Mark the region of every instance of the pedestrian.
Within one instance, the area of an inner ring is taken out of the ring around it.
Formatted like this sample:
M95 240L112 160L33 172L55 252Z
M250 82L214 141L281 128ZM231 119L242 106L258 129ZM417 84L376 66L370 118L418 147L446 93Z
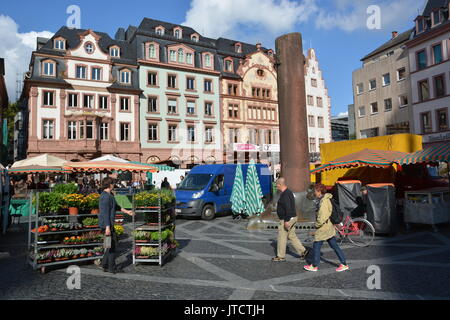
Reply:
M281 194L277 204L277 214L280 220L280 223L278 227L277 256L271 259L277 262L282 261L286 261L285 257L286 251L287 240L291 241L294 248L303 260L308 255L308 251L301 243L296 234L295 226L297 222L297 218L294 195L291 190L289 190L286 184L286 180L282 177L277 180L276 187Z
M344 253L338 245L335 237L336 233L335 227L330 220L332 212L332 202L331 204L332 195L326 191L326 187L322 184L315 184L314 188L317 216L315 224L316 230L314 233L313 254L313 259L312 264L303 266L305 270L314 272L318 271L318 267L320 263L321 249L324 241L328 242L329 246L333 249L340 261L340 266L335 270L338 272L349 270Z
M114 228L116 211L118 208L122 212L131 216L133 215L133 212L119 207L116 202L112 191L114 188L114 180L107 176L102 183L103 191L100 197L99 204L99 226L102 230L105 236L111 236L111 248L106 248L102 262L103 271L114 273L123 271L118 269L115 262L116 256L117 237Z
M171 190L171 187L167 177L166 176L161 184L161 189L166 189Z

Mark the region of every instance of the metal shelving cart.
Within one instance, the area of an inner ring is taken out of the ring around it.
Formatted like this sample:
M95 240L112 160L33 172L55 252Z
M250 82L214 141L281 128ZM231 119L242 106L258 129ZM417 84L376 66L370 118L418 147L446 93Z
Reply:
M103 242L97 242L78 244L66 244L61 242L61 240L39 240L39 238L45 238L49 236L56 236L63 235L72 236L94 231L100 231L100 228L86 228L65 230L55 231L39 232L39 227L43 225L44 219L57 219L73 225L81 223L79 222L82 218L91 217L96 217L91 214L82 214L73 216L69 215L43 215L39 214L39 192L33 192L29 194L30 208L29 218L28 239L28 253L27 260L34 270L40 269L41 273L46 273L46 267L67 264L74 264L82 262L99 260L103 258L103 253L100 255L93 254L93 256L74 259L67 259L59 261L51 260L43 263L38 261L37 256L40 251L47 250L70 249L103 247ZM33 215L33 206L35 206L35 212ZM36 200L33 202L33 197Z
M158 201L158 207L136 208L133 195L133 210L135 214L132 219L133 227L133 249L132 253L133 261L133 265L140 263L157 263L162 267L167 260L174 255L176 248L171 245L171 239L168 237L162 241L162 231L169 229L173 232L173 238L175 234L175 221L174 206L171 205L163 207L161 204L161 197ZM149 240L145 242L137 242L135 235L135 231L154 232L159 233L158 240L154 241ZM143 258L144 257L136 254L137 247L150 247L157 248L157 255L154 255ZM146 218L150 217L150 219L146 220ZM147 222L149 220L154 222Z

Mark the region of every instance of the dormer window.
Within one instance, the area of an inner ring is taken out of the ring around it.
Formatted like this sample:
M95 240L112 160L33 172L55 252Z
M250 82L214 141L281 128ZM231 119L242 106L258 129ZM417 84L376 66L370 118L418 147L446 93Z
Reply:
M161 35L160 36L165 34L165 29L161 26L157 27L155 30L157 35Z
M225 59L224 62L225 71L229 72L233 72L233 62L231 58L227 58L229 59Z
M61 38L58 38L54 40L54 49L59 50L65 50L65 40Z
M424 24L425 20L422 18L418 18L416 21L416 29L417 33L422 33L424 30Z
M174 29L174 37L178 39L181 39L182 37L182 29L178 27Z
M110 53L111 57L118 58L120 57L120 48L116 46L110 48Z
M124 84L130 84L131 82L131 74L130 70L125 69L125 70L120 71L120 82Z
M433 10L432 17L432 22L433 26L437 25L441 23L441 14L440 10L435 10L434 12Z
M175 62L176 62L176 51L174 50L170 50L170 61Z
M240 43L236 43L238 44L235 44L235 52L238 53L242 53L242 45Z
M54 61L50 60L47 60L42 62L42 75L45 76L52 77L56 76L56 64Z
M150 44L149 47L149 58L156 58L156 51L155 46L154 44Z
M182 63L186 62L184 60L184 51L183 49L179 49L178 52L178 63Z
M95 49L94 45L90 42L89 42L85 44L85 50L88 54L92 54L93 53Z
M271 58L273 55L273 50L269 50L268 53L268 54Z
M191 38L192 41L197 42L199 41L199 37L196 35L192 35Z

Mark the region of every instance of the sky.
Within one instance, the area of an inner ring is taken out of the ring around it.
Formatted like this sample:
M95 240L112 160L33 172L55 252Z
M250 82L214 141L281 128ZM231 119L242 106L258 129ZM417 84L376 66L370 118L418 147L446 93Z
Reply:
M347 112L348 105L353 103L352 82L352 72L361 67L361 58L390 39L392 31L403 32L413 27L415 18L424 8L426 0L248 0L134 0L122 1L100 0L44 0L34 1L30 0L10 1L0 1L0 58L5 58L7 88L10 100L15 101L17 74L22 74L28 70L31 53L36 48L36 37L50 37L60 28L66 25L71 14L66 13L71 4L79 7L81 28L104 32L113 37L119 27L138 26L144 17L146 17L191 27L204 36L214 38L223 37L254 44L261 42L264 47L275 49L275 39L284 34L292 32L301 32L304 52L311 47L315 49L331 101L333 115L341 115Z

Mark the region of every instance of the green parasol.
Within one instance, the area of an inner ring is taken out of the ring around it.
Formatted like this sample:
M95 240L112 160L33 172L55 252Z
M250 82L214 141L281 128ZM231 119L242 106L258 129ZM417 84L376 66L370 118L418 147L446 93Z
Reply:
M245 209L245 194L243 174L242 171L241 164L237 164L236 172L232 190L231 198L230 200L232 204L231 208L234 215L242 214Z
M245 205L245 209L246 213L250 216L259 214L264 212L264 205L262 201L263 196L260 183L257 172L257 169L253 161L252 161L248 167L247 178L246 177L245 190L246 198Z

